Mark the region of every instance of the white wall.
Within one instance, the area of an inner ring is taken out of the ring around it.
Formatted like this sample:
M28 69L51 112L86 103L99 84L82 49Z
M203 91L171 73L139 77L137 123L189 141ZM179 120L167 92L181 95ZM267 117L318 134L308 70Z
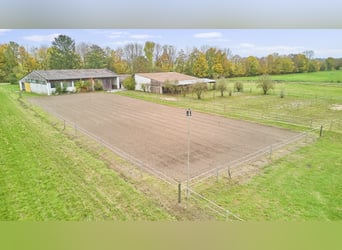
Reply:
M135 74L135 80L136 84L135 86L135 90L138 90L143 91L142 87L140 86L143 84L151 84L151 79L143 77L137 74Z
M46 84L42 84L30 83L31 92L40 94L44 94L49 95L48 85Z

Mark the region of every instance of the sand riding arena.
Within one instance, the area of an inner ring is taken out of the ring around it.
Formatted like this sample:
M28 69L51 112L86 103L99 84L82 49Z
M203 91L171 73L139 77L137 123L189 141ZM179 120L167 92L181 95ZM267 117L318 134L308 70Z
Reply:
M32 98L29 100L34 104L39 106L48 112L75 125L82 130L101 139L106 145L110 145L119 155L134 163L141 164L158 173L179 182L186 180L189 172L189 178L194 178L206 172L226 166L271 145L280 143L289 138L296 137L297 133L288 130L242 121L192 111L192 117L186 117L186 109L170 107L108 93L89 93L85 94L78 94ZM188 169L188 148L189 144L190 153L189 170Z

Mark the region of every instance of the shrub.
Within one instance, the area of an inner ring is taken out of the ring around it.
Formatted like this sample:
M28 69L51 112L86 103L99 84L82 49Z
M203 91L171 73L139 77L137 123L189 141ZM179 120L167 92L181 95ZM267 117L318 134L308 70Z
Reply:
M135 81L134 76L130 76L128 77L123 81L123 85L125 89L130 90L135 90L135 85L136 85Z
M201 96L204 90L205 92L208 89L207 84L203 83L194 83L196 84L192 85L192 93L195 93L197 95L197 99L201 99Z
M75 83L76 91L76 92L80 93L78 92L85 92L89 91L90 83L89 81L80 80Z
M100 80L96 80L94 85L94 89L95 91L99 91L103 90L103 85L101 81Z
M61 87L58 83L58 86L56 86L55 94L62 94L67 92L67 88L65 87Z
M242 82L235 82L234 86L234 90L236 90L238 92L243 92L243 90L244 86Z
M224 95L224 93L227 89L227 85L225 81L223 80L219 80L217 83L217 87L216 85L217 90L219 90L221 94L221 97L225 96Z
M285 92L283 88L280 93L280 98L284 98L285 96Z
M269 75L263 75L259 77L257 84L257 88L262 88L264 96L265 94L266 96L269 90L274 89L274 82Z

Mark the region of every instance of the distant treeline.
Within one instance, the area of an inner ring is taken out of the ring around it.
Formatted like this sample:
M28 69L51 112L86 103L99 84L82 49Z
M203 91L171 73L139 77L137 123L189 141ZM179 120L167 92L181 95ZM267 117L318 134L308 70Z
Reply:
M108 47L102 48L95 44L80 43L76 45L73 39L65 35L60 35L54 39L51 45L28 49L14 42L0 45L0 82L8 82L15 83L21 78L33 70L93 68L107 68L119 74L133 74L139 72L159 72L174 71L200 77L213 78L247 76L253 76L265 74L282 74L339 70L342 65L342 58L328 58L320 59L314 58L314 51L306 51L298 54L280 55L276 53L260 58L254 56L244 57L233 55L230 49L223 49L207 46L183 50L179 50L171 45L162 45L148 40L144 45L137 43L130 43L115 50Z

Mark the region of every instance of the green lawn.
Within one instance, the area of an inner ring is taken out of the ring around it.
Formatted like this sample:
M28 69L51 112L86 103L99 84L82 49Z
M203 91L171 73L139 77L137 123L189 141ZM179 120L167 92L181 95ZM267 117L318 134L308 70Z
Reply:
M151 199L136 189L103 163L79 147L71 140L38 117L28 109L21 106L18 101L17 86L1 85L0 92L0 220L28 220L32 221L85 220L174 220L173 216L160 207L159 203Z
M327 128L342 132L342 112L331 108L337 104L342 105L342 86L328 85L323 85L319 83L304 84L286 83L279 85L278 83L275 90L271 91L269 95L262 95L260 89L256 88L255 83L245 83L245 91L242 93L233 92L231 97L228 93L224 93L224 97L221 97L219 91L211 90L204 93L201 100L197 100L195 95L189 94L184 97L180 95L171 96L169 95L162 95L132 91L128 91L118 92L117 94L171 106L180 107L185 109L189 107L195 110L208 113L212 113L228 117L255 121L261 123L269 124L296 129L303 129L316 128L323 124ZM285 98L280 98L279 91L285 87ZM228 83L229 88L233 87L233 83Z
M342 70L339 70L335 71L326 71L307 73L287 74L281 75L277 75L271 76L273 80L279 81L292 82L305 82L312 83L310 82L331 83L342 83ZM231 80L252 81L254 81L259 78L256 76L254 77L241 77L231 78Z
M231 212L247 220L256 221L333 221L342 220L342 134L334 133L327 133L314 144L303 148L294 153L267 166L259 176L254 177L251 181L246 184L240 185L227 181L227 179L221 179L213 185L202 184L196 187L196 190L208 198L216 201L219 205L229 208Z

